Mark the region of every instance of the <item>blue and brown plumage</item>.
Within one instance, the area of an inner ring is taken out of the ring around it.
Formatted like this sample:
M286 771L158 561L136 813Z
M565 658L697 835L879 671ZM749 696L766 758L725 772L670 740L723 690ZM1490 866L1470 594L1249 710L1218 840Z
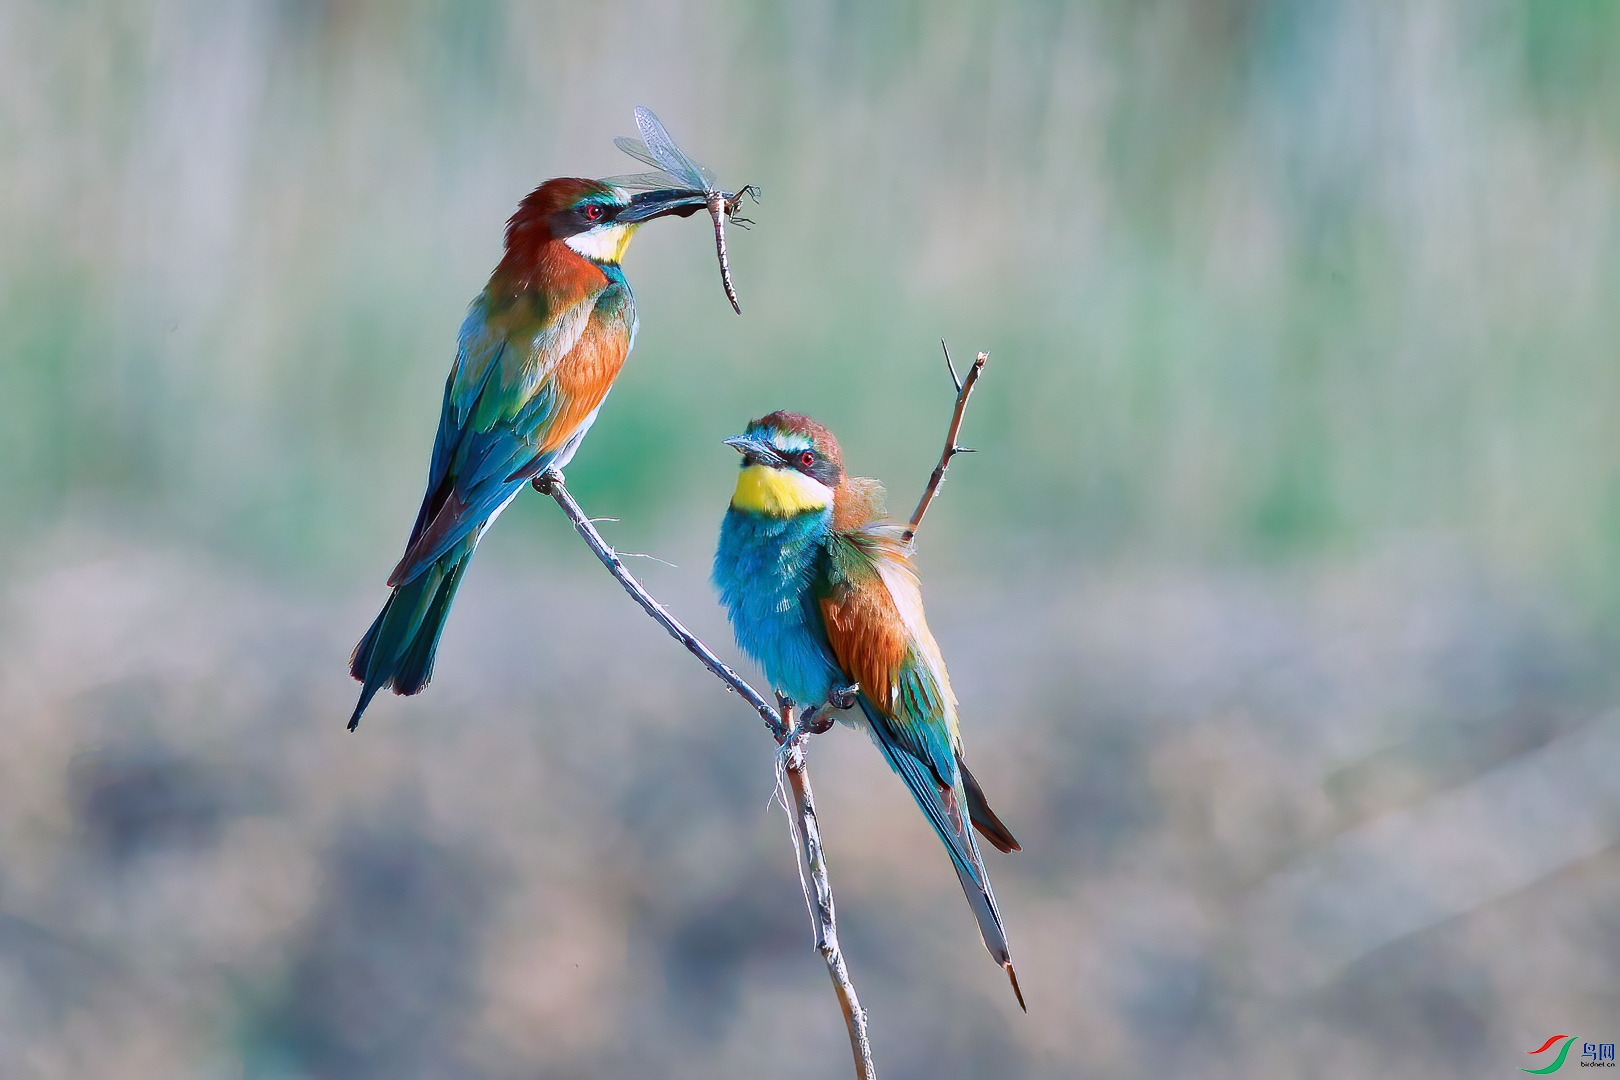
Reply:
M444 621L467 564L485 528L532 478L569 462L632 348L637 323L633 297L618 263L637 226L668 214L686 216L706 208L702 191L663 189L631 194L603 182L564 177L545 182L526 197L508 223L503 257L462 324L457 357L448 379L424 497L403 556L388 581L393 593L351 656L351 674L364 685L348 726L352 731L374 695L385 687L407 696L427 684Z
M919 584L900 527L882 523L881 490L875 481L846 476L837 442L825 427L803 415L778 411L753 422L744 434L726 441L744 455L738 482L723 522L712 574L740 647L760 664L773 686L803 704L847 699L852 684L859 714L852 722L865 726L889 764L901 777L947 849L991 955L1005 969L1022 1008L1023 1004L1001 919L970 824L1002 852L1019 850L1017 841L990 808L963 758L956 703L940 651L925 621Z

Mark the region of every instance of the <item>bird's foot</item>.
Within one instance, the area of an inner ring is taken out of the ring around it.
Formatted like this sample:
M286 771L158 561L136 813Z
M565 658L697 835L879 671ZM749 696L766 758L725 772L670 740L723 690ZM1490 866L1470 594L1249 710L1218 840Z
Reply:
M535 490L543 495L549 496L553 495L556 489L564 486L564 478L562 473L555 469L548 469L531 479L531 485Z
M820 735L830 730L835 723L835 719L832 710L823 705L805 708L798 724L798 731L805 735Z
M833 687L823 704L806 708L801 715L796 728L796 732L808 735L823 734L830 730L836 721L835 713L855 706L860 687L857 682L843 686Z

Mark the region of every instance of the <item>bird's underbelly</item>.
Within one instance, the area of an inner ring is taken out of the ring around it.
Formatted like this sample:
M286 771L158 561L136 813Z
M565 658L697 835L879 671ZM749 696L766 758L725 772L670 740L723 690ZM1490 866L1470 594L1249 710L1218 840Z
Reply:
M628 329L610 327L587 333L550 375L548 390L552 398L554 411L539 438L539 449L545 453L556 453L572 442L564 455L570 458L578 442L595 418L597 412L624 364L630 345Z
M810 592L820 551L816 540L825 530L824 514L809 514L790 519L764 517L731 511L723 524L712 577L719 591L740 648L758 663L772 685L803 704L822 703L836 683L846 682L833 659Z
M773 686L800 703L819 703L825 701L837 680L836 668L803 619L795 619L774 611L761 613L747 620L748 630L738 630L739 644L757 660Z
M600 403L577 427L568 440L559 447L547 464L547 468L561 471L571 460L588 431L594 423L600 410Z

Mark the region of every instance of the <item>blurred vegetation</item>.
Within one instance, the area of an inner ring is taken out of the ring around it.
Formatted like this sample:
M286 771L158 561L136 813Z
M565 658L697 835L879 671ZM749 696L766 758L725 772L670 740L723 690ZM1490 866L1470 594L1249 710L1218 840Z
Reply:
M134 528L338 581L385 566L414 510L459 316L495 261L505 215L544 176L622 171L610 141L644 102L727 181L760 183L759 226L733 243L745 317L727 314L700 223L663 223L639 237L626 263L644 317L635 357L574 468L575 485L646 538L680 515L716 516L729 463L715 441L761 411L788 405L824 417L847 443L852 462L910 495L933 451L947 393L935 342L992 350L996 366L973 424L975 482L954 484L932 543L1070 559L1155 558L1214 565L1361 553L1431 533L1475 556L1615 604L1620 535L1616 160L1620 147L1620 14L1603 2L1440 4L1395 11L1332 3L845 4L396 4L302 1L229 6L12 4L0 25L7 61L0 79L0 528L15 544L75 507L91 506ZM545 511L531 499L505 529Z

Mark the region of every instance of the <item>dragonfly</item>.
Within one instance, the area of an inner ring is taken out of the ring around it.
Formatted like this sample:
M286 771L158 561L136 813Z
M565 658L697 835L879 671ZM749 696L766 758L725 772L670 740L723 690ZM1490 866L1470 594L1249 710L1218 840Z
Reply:
M619 137L614 140L618 149L650 167L653 171L610 177L603 182L626 188L643 189L684 188L703 195L714 226L717 256L726 295L736 313L742 313L730 272L724 229L726 222L745 228L753 223L739 215L743 197L759 198L759 189L750 183L736 192L723 191L711 171L691 159L678 147L661 122L648 108L637 106L634 112L641 138Z

